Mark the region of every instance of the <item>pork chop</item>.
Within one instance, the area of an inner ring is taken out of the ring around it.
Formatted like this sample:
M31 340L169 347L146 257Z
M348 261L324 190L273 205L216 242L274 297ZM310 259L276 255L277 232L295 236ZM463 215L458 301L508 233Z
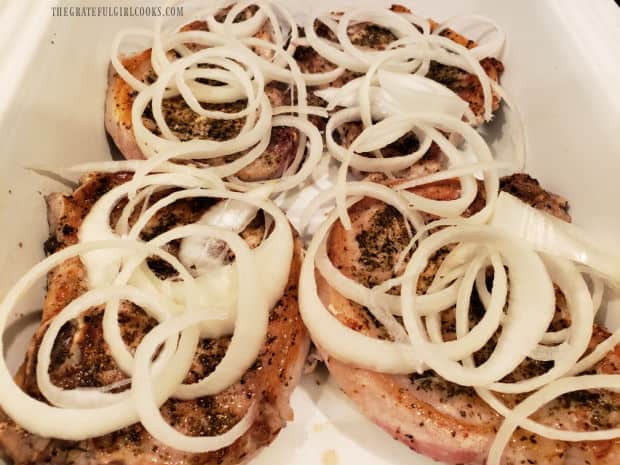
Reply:
M289 403L290 395L299 381L309 346L309 339L298 312L297 286L302 250L301 241L297 238L288 282L283 295L270 312L267 337L254 364L238 382L219 394L189 401L169 399L160 410L167 421L181 432L193 436L208 436L225 432L243 417L252 402L257 403L259 412L250 429L231 446L211 453L195 454L180 452L160 443L148 434L139 423L109 435L80 442L72 442L34 436L23 430L0 411L0 448L15 465L50 463L54 464L109 465L176 464L180 465L237 464L245 462L270 443L293 416ZM103 339L101 306L89 310L63 327L54 345L50 373L53 383L66 389L80 387L100 387L123 380L125 376L115 364ZM50 236L45 250L49 253L76 243L78 228L95 201L110 189L130 179L130 174L88 174L72 195L53 194L47 198L50 229ZM36 377L37 351L43 335L53 318L70 302L85 291L85 268L77 257L55 268L48 276L48 290L44 304L42 322L31 343L15 381L30 395L44 401L37 387ZM157 214L144 231L143 238L148 239L176 226L195 222L216 201L208 199L180 200ZM196 382L210 373L225 354L230 338L202 339L186 382ZM119 319L126 344L133 349L156 323L142 310L133 304L123 303ZM252 248L258 245L264 236L265 222L261 214L240 234ZM168 276L173 270L156 261L148 261L149 265L158 276ZM118 218L118 208L111 218L113 224Z
M432 371L410 375L389 375L358 368L342 362L321 350L322 355L331 375L348 397L374 422L413 450L437 460L451 464L484 464L495 434L501 424L502 418L475 394L475 390L446 381ZM335 266L347 276L366 286L373 286L395 276L393 268L398 256L409 240L402 217L395 209L379 201L366 198L352 206L349 211L353 227L348 232L337 222L328 237L328 254ZM503 459L503 465L531 464L549 465L604 464L620 463L620 440L595 443L567 443L544 438L520 429L515 432ZM620 397L616 394L589 391L562 396L533 416L540 422L557 427L590 430L617 427L620 421ZM365 308L345 298L334 289L317 273L319 294L323 302L343 324L372 337L389 339L389 335ZM526 202L565 220L570 220L566 200L541 188L537 181L523 173L501 179L501 189L516 195ZM458 182L446 181L416 188L417 193L433 199L452 199L458 197ZM619 372L619 346L593 369L599 373ZM422 275L419 287L428 286L445 252L437 254ZM528 359L516 372L516 376L548 369L545 365ZM442 317L444 336L454 330L454 314L446 311ZM555 330L567 324L561 306L562 299L559 295ZM593 341L603 339L609 333L597 325ZM474 313L484 314L475 294L471 306ZM466 214L471 214L481 207L480 197ZM505 398L508 403L515 402L516 398ZM484 360L484 350L477 355Z
M479 124L483 121L484 99L481 83L477 77L457 67L444 65L432 60L427 77L446 86L468 102ZM353 45L370 49L384 50L388 44L396 40L396 36L389 30L380 26L364 22L349 25L348 32ZM410 179L437 172L447 167L447 159L434 142L427 153L416 163L405 169L392 173L397 178ZM337 67L310 47L298 47L295 57L301 69L308 73L317 73L332 70ZM394 142L379 151L387 158L405 155L416 151L419 147L419 140L413 132L409 132ZM362 122L352 121L337 127L333 135L335 141L345 147L349 147L363 130ZM362 74L347 70L341 77L326 85L310 88L309 97L312 104L326 107L326 102L316 95L313 91L329 87L340 87ZM505 66L498 60L493 58L486 58L479 62L491 79L498 82ZM450 29L446 29L439 34L469 49L475 48L478 44ZM316 22L317 35L327 40L338 42L332 31L323 24ZM322 130L325 126L326 120L319 117L312 117L313 123ZM411 12L406 7L399 5L392 5L391 10L400 13ZM492 111L498 110L500 103L499 97L493 94ZM431 30L437 29L438 24L429 18Z
M453 91L470 104L470 108L480 120L484 112L484 100L481 83L477 77L457 67L444 65L432 60L427 77L444 85ZM390 30L383 27L365 22L360 22L349 26L348 33L352 43L359 47L377 50L383 50L397 38ZM311 47L298 47L295 57L302 71L309 73L318 73L332 70L337 67ZM317 96L312 91L328 87L339 87L356 78L362 76L362 74L347 70L342 76L326 85L311 88L312 103L325 105L324 101ZM489 57L481 60L480 64L491 79L497 82L504 70L502 62L494 58ZM458 44L470 49L479 45L474 41L469 39L450 29L446 29L439 34L448 38ZM321 23L317 22L315 28L318 36L337 43L337 38L331 30ZM401 5L392 5L391 10L398 13L410 13L409 9ZM498 96L493 95L493 111L499 108L500 100ZM428 19L432 31L439 26L435 21Z
M117 74L114 68L110 65L108 75L108 85L105 107L105 128L123 156L128 159L141 159L145 158L134 136L131 110L137 92ZM232 139L238 135L244 123L244 119L222 120L208 118L195 113L180 96L163 99L162 107L164 117L172 132L182 141L197 139L221 141ZM273 127L270 142L263 154L253 162L240 170L236 175L243 181L260 181L279 178L294 159L299 139L297 130L287 127ZM151 50L149 49L135 55L123 58L121 62L130 73L141 82L148 84L155 82L157 76L151 65ZM265 91L272 105L277 106L290 104L289 87L275 81L266 85ZM240 111L245 107L246 99L235 102L222 104L202 104L205 109L232 113ZM145 127L155 134L160 134L149 104L142 117ZM182 30L207 30L206 21L195 21L185 26ZM210 165L220 165L239 157L233 155L211 160ZM257 37L270 40L269 30L263 28L257 33ZM243 15L253 15L254 9L245 9Z

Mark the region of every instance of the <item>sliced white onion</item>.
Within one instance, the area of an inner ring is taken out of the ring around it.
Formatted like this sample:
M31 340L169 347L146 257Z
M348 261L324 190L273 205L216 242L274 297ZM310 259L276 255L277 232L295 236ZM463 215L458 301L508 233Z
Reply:
M231 444L250 428L256 413L255 408L250 408L248 412L233 428L220 435L208 437L192 437L184 435L166 423L160 412L150 377L150 368L152 358L161 343L181 331L204 322L204 315L194 312L177 316L153 329L144 339L136 351L135 373L132 380L132 398L142 424L153 437L161 442L181 451L197 453L207 452L223 448Z
M571 263L565 260L549 256L543 256L545 265L554 283L558 286L565 296L571 319L571 325L565 342L556 348L553 367L542 375L525 380L512 383L494 383L490 387L493 391L505 393L513 393L528 392L542 387L567 374L585 352L591 339L594 320L594 316L591 296L581 275Z
M237 38L250 36L256 34L263 25L266 19L265 14L261 11L247 19L236 23L233 22L241 11L236 9L234 16L232 14L232 8L225 17L224 23L218 22L212 14L207 17L207 22L209 29L221 35L235 37ZM236 1L224 1L219 4L220 9L227 8L236 4Z
M365 72L367 68L366 64L357 58L351 56L346 53L335 43L319 37L316 33L314 25L317 20L323 22L326 26L330 27L330 22L325 18L325 14L321 12L316 12L309 16L303 26L307 41L312 47L317 52L331 62L342 68L349 69L356 72Z
M372 9L350 9L345 12L338 19L338 25L335 32L340 45L345 53L349 56L368 66L372 64L378 56L385 52L373 50L365 50L353 45L349 36L348 29L350 24L354 21L357 23L370 22L385 27L398 37L420 36L420 33L414 25L403 17L387 9L374 8Z
M111 57L111 63L118 75L129 85L134 89L138 91L141 91L147 88L147 85L133 76L125 67L119 59L119 51L120 45L124 38L129 35L132 35L152 38L152 35L150 31L143 29L128 29L120 32L116 35L113 41Z
M275 304L282 294L287 281L293 254L293 239L290 225L283 212L272 203L257 196L226 191L219 191L204 189L190 189L170 194L149 207L133 226L129 234L130 238L137 238L150 219L161 209L183 198L213 198L238 200L261 209L274 219L274 228L270 235L253 251L257 261L265 269L271 270L268 275L261 274L261 282L263 288L269 297L270 308ZM154 240L161 241L161 236ZM174 229L170 233L174 234Z
M257 215L259 208L254 205L249 205L241 201L229 199L219 203L207 211L195 224L220 227L238 233L244 230L247 226ZM179 249L179 259L188 269L193 270L195 274L200 275L221 265L221 257L214 257L211 249L220 244L212 238L190 236L182 240ZM225 246L222 252L228 251Z
M218 228L202 225L189 225L174 229L157 237L157 243L162 244L182 237L206 235L226 242L235 255L234 267L236 268L238 288L237 295L237 308L234 332L226 353L212 373L196 383L189 385L181 385L174 395L183 399L191 399L207 395L217 394L239 380L256 359L266 337L269 313L273 303L273 296L268 293L268 287L263 285L264 280L259 277L256 259L246 242L235 233ZM189 312L201 313L200 308L187 308Z
M481 226L465 225L436 232L420 243L411 258L404 273L401 291L403 310L403 319L414 349L423 359L426 364L447 380L466 386L482 386L490 384L501 379L513 371L537 345L553 317L555 308L555 301L553 287L543 263L535 253L517 241L512 241L496 230ZM504 321L503 328L498 340L496 348L487 361L478 367L465 367L457 362L442 356L429 341L416 308L416 284L420 275L434 252L442 247L451 243L464 241L479 243L495 248L501 255L510 270L510 293L508 303L508 316Z
M229 431L216 437L187 437L163 420L158 408L173 394L183 399L216 394L238 380L256 358L266 332L268 312L284 290L292 256L293 236L285 216L269 202L244 194L204 189L213 186L281 192L292 189L310 176L322 158L321 134L306 120L310 114L326 117L325 110L307 106L306 85L323 85L341 76L346 69L368 74L340 88L315 92L333 108L340 105L351 107L335 114L327 124L327 144L332 156L341 162L337 186L317 200L337 198L337 207L313 238L301 272L299 301L302 315L317 344L336 358L361 367L388 373L408 373L430 367L449 381L476 387L481 397L506 418L492 447L488 464L499 465L503 448L518 425L549 438L570 441L614 439L619 430L584 432L559 431L527 419L538 408L563 393L583 389L620 388L620 377L600 375L558 379L591 368L620 340L619 330L577 363L589 344L593 319L602 299L605 281L620 287L620 255L612 257L584 239L580 231L501 194L498 202L498 169L509 166L494 161L486 143L462 118L473 124L476 119L468 105L453 92L425 78L432 60L476 74L483 88L485 120L492 118L493 93L506 102L519 121L511 130L518 165L525 162L523 121L503 89L488 77L478 60L499 53L504 43L503 31L491 21L498 33L493 40L470 50L439 35L452 21L448 20L430 31L429 22L412 14L375 9L352 9L339 16L315 14L306 22L307 39L300 39L292 17L284 7L261 0L219 1L202 9L193 19L205 17L210 31L164 30L162 20L156 21L154 31L129 30L114 38L112 65L122 79L139 92L131 111L136 140L149 161L90 165L109 172L123 168L135 172L133 180L103 196L84 221L79 236L82 243L51 256L24 276L0 304L0 329L4 329L11 309L34 282L67 258L80 254L87 270L91 290L74 300L52 321L39 351L37 377L42 393L61 410L30 399L11 381L4 359L0 363L0 406L27 431L74 441L105 434L140 420L153 437L179 450L196 453L209 452L232 444L251 426L256 415L256 405ZM372 196L397 207L417 232L397 263L398 270L416 245L404 275L369 289L343 275L330 261L326 251L326 237L339 216L345 228L351 226L346 209L360 198L348 196ZM120 369L133 375L131 391L113 395L107 390L62 390L51 383L48 371L51 350L61 326L91 306L106 303L103 334ZM224 120L246 118L239 135L226 142L202 140L180 142L164 120L162 100L179 94L200 117ZM272 125L292 127L302 132L295 159L281 180L247 184L230 177L257 159L267 148ZM217 197L234 204L234 221L228 221L216 205L198 224L175 228L144 245L137 238L154 213L182 198ZM342 295L367 307L387 330L395 342L368 338L342 325L324 306L317 294L316 269ZM386 173L410 167L426 153L434 141L450 160L449 169L400 184L396 191L373 183L347 183L348 168ZM200 333L214 335L234 332L229 350L214 372L196 384L181 385L190 368ZM119 335L118 312L120 299L133 301L163 323L146 335L133 358ZM217 270L237 276L223 284L225 298L207 300L198 288L213 289L212 270L187 250L202 249L213 239L225 241L235 252L235 264ZM152 38L151 63L159 79L150 87L136 79L119 61L118 48L127 33ZM375 23L392 31L399 39L382 52L352 45L348 26L361 22ZM461 197L453 201L435 201L406 191L420 185L456 177L461 181ZM274 220L274 229L253 252L237 235L261 208ZM303 74L292 57L298 45L311 45L337 68L323 73ZM541 376L514 383L498 382L528 357L555 362L553 368ZM441 264L426 294L417 295L417 279L434 252L449 243L460 242ZM270 79L295 85L297 103L273 110L263 88ZM554 313L552 280L565 295L572 325L563 331L545 332ZM412 130L420 140L420 149L400 157L383 159L379 150ZM161 281L142 263L148 255L159 255L176 269L183 282ZM351 121L361 121L366 128L350 147L341 147L333 140L333 130ZM459 218L477 195L474 172L482 170L488 205L467 221ZM203 169L168 162L173 159L210 159L241 153L232 163ZM510 411L484 388L509 394L542 389ZM456 341L444 341L439 313L456 304ZM498 345L486 363L474 367L472 357L502 325ZM475 285L487 313L477 325L469 329L469 302ZM182 262L200 269L195 280L179 260L160 249L168 242L182 238ZM109 225L110 212L124 196L129 198L118 224L118 231L131 239L119 241ZM248 100L245 109L234 113L206 110L201 103L228 103L241 99ZM441 131L462 136L477 158L470 161ZM141 118L150 101L161 138L146 129ZM184 188L146 208L150 196L165 186ZM313 25L319 19L339 38L336 43L318 37ZM447 218L426 226L415 209ZM486 269L490 262L495 272L491 291L486 287ZM142 201L144 206L135 225L129 229L129 218ZM236 23L237 16L253 4L257 13ZM581 272L594 274L591 293ZM225 8L231 8L220 23L214 15ZM200 83L201 79L219 80L221 87ZM182 58L169 60L168 51L179 50ZM539 257L522 239L539 251L556 255ZM192 53L187 43L209 48ZM402 297L388 293L396 286L402 287ZM494 210L493 227L473 225L486 223ZM227 291L233 285L239 288L234 300ZM258 275L258 263L273 274ZM403 315L406 331L393 315ZM429 229L450 226L428 236ZM153 362L154 355L164 341L164 349ZM254 36L266 32L271 42ZM588 266L584 271L566 259ZM272 115L297 112L296 117ZM375 158L359 155L374 152Z
M228 183L229 186L242 191L249 191L261 186L268 186L273 193L284 192L297 187L310 177L321 160L323 153L323 143L321 134L316 127L307 120L302 118L290 116L279 116L273 119L273 126L292 127L303 133L307 137L308 145L307 156L305 161L299 170L294 174L286 176L278 180L273 180L254 182L244 182L240 180L232 181Z
M155 157L160 152L166 150L171 152L157 161L162 162L174 157L179 158L212 158L240 152L253 146L261 139L270 128L271 118L271 106L264 92L264 79L255 56L248 51L238 47L226 46L205 49L187 57L178 60L171 64L152 86L138 94L132 105L132 122L136 139L143 153L149 158ZM243 64L256 80L257 94L249 94L248 108L260 108L260 115L256 124L252 129L241 133L234 138L223 142L208 140L194 140L182 142L173 139L169 140L155 135L145 128L142 119L142 115L148 103L152 100L154 113L161 131L165 134L166 127L162 114L155 109L161 104L165 87L176 74L200 62L211 62L214 58L217 63L223 63L217 59L223 59L229 61L233 59Z
M409 110L415 109L417 104L421 110L425 109L421 106L426 104L428 108L434 108L434 110L443 113L448 113L454 116L465 115L468 121L472 123L476 120L475 116L471 110L468 103L447 87L425 77L409 74L395 73L381 68L377 73L381 87L386 90L387 93L391 95L394 101L408 106ZM435 96L426 102L422 100L418 102L409 98L412 92L423 95L430 94ZM441 105L445 105L445 110L442 110Z
M311 106L303 107L295 106L289 105L291 106L280 106L273 109L273 116L289 113L298 113L302 114L320 116L318 117L326 118L329 116L327 110L321 107Z
M338 160L342 162L349 156L349 164L352 168L366 172L387 171L395 171L404 169L412 165L421 159L431 146L432 140L430 137L426 137L422 131L418 131L421 136L420 147L412 153L397 157L379 159L360 155L342 146L335 141L333 134L337 127L350 122L359 121L361 116L359 108L351 108L342 110L334 114L328 122L325 130L326 138L326 145L331 155ZM386 124L392 130L397 130L397 132L385 136L379 140L372 133L366 136L369 142L374 139L375 144L371 149L381 148L396 140L410 130L412 125L408 125L406 129L394 128L394 126ZM364 149L358 148L359 152Z
M484 43L479 44L471 50L472 54L477 58L481 60L487 57L491 57L500 58L506 41L506 33L498 24L489 18L479 15L462 15L449 18L439 24L433 29L432 33L437 35L449 28L453 28L455 24L470 23L477 25L486 24L490 26L494 29L495 33L492 40L485 41Z
M463 333L459 338L453 341L444 342L441 333L441 318L436 314L427 317L426 323L430 338L435 345L434 349L443 357L454 360L459 360L481 349L496 332L500 325L507 294L507 279L500 256L496 252L491 254L491 261L495 273L489 306L482 319L473 328L469 329L469 311L472 290L475 278L481 268L486 265L487 258L486 254L478 255L469 265L462 279L456 302L456 310L455 314L457 330ZM430 329L435 328L434 337Z
M568 375L573 376L577 375L592 368L595 365L605 358L620 342L620 328L596 346L596 348L588 355L584 357L568 371Z
M447 38L440 36L432 35L424 37L424 46L421 50L417 43L421 40L417 37L406 37L393 43L393 47L400 46L405 46L410 48L412 54L416 56L424 55L429 53L429 47L433 51L431 55L433 60L448 66L452 66L460 68L469 73L475 74L481 84L484 101L484 120L489 121L493 118L492 109L493 100L491 80L471 50Z
M320 249L332 226L338 219L338 211L333 211L313 236L308 248L302 267L300 278L299 297L300 313L316 344L336 359L364 368L385 373L410 373L418 368L420 362L409 344L371 338L345 326L325 307L317 293L317 284L315 278L315 262ZM347 185L348 193L355 195L375 197L396 206L400 205L402 201L395 192L383 186L371 183L359 183L359 189ZM324 278L330 281L330 275Z
M56 386L52 383L48 372L51 360L51 355L55 340L63 325L94 306L101 305L112 299L126 299L139 306L156 319L162 321L170 317L170 313L154 295L145 293L136 288L128 286L116 286L89 291L75 299L58 314L54 317L45 333L38 351L37 357L36 376L39 389L46 399L57 407L74 408L90 408L111 405L128 396L128 391L115 394L87 388L63 389ZM168 362L175 348L171 341L167 341L153 373L160 373L163 366L161 362Z
M79 240L83 242L114 239L118 237L110 227L110 216L114 208L122 198L128 195L135 186L128 182L113 189L98 200L83 220L78 233ZM118 273L122 257L122 252L113 253L102 251L96 251L82 255L81 259L87 271L89 288L112 284ZM202 182L198 179L176 174L160 174L144 177L143 182L139 187L151 185L174 185L182 187L201 187Z
M389 72L385 70L378 70L380 86L369 86L365 90L362 85L364 79L372 79L371 71L364 77L350 81L345 86L338 88L328 88L316 91L315 94L328 102L328 109L332 109L338 106L349 107L356 107L361 105L363 95L369 95L369 102L368 107L372 109L372 114L382 117L414 111L423 111L431 108L436 111L460 118L464 114L468 114L468 121L474 121L475 117L469 108L467 103L447 88L432 80L416 75Z
M182 175L194 178L196 182L201 182L204 187L220 189L224 189L224 182L210 170L198 169L191 166L172 163L164 162L157 166L157 168L150 171L153 174L171 174ZM127 171L134 172L141 170L144 165L144 160L125 160L121 161L111 161L84 163L65 168L49 170L54 172L61 171L66 171L70 173L86 173L90 172L109 173L114 173ZM134 183L134 190L138 190L137 189Z
M588 235L574 225L565 222L532 207L506 192L501 192L498 198L497 205L491 224L512 236L526 241L533 246L536 250L584 264L616 286L620 285L620 254L613 248L604 248L588 239Z
M141 211L143 213L147 206L152 195L163 187L155 185L153 186L148 186L132 198L127 201L117 222L116 231L120 236L127 235L129 228L129 223L131 215L135 212L136 207L140 204L142 204Z
M165 67L170 64L167 54L168 50L175 48L186 43L195 42L191 40L183 40L176 43L171 43L171 38L162 30L164 17L160 16L155 19L153 30L153 45L151 55L151 63L153 68L159 76ZM222 2L215 1L206 9L201 10L198 15L188 18L184 18L184 23L188 24L202 16L212 14L222 8ZM217 35L207 31L188 31L191 32L201 32L201 37L214 38ZM173 0L166 3L162 8L169 8L179 4L182 0ZM176 39L184 33L178 33L175 28L175 33L171 36ZM210 45L215 45L211 42L206 42ZM166 40L166 46L162 43Z
M590 389L620 389L620 375L590 375L584 376L560 379L544 387L521 403L511 411L501 408L505 415L505 419L497 434L489 452L487 463L491 465L500 465L502 454L512 435L519 425L535 433L539 433L548 438L566 441L586 441L597 440L601 441L614 439L620 436L620 428L615 428L598 431L581 432L571 431L563 431L535 423L527 418L547 403L566 393Z
M130 279L135 277L134 273L138 265L144 261L150 255L154 255L164 260L178 273L182 280L179 284L183 291L182 309L197 301L198 291L197 284L184 266L177 258L161 249L159 244L152 241L143 246L141 244L130 258L125 257L123 266L113 283L119 287L127 284L140 285L140 280ZM132 375L134 359L123 339L118 321L120 299L110 295L106 305L102 323L104 339L116 364L125 374ZM155 293L167 308L166 318L158 317L160 322L176 312L176 306L167 298L163 298L156 286L150 286L145 289ZM153 274L148 268L142 272Z
M330 83L336 80L342 76L346 70L343 68L339 67L329 71L317 73L306 73L302 74L307 86L318 86Z
M316 265L317 269L323 276L328 277L330 286L336 290L345 297L369 308L373 307L373 303L387 310L394 315L401 315L400 297L383 292L378 293L375 288L370 289L345 276L330 261L326 252L326 245L325 240L317 252ZM446 310L455 304L460 281L456 280L452 285L433 293L417 296L420 315L425 315Z
M111 405L87 409L54 407L29 397L14 381L8 369L4 357L0 357L0 405L5 412L24 429L36 435L74 441L79 441L108 434L133 424L139 419L131 398L124 399ZM0 304L0 333L4 332L8 319L22 296L52 269L74 256L99 249L114 249L118 248L133 249L138 245L135 241L117 240L82 243L68 247L50 256L30 269L8 292ZM173 367L182 366L187 358L187 351L179 348L160 377L154 381L156 401L160 405L174 392L186 373L182 373L179 382ZM181 347L190 349L190 362L199 335L186 334L181 339ZM0 337L0 353L4 353L4 339Z

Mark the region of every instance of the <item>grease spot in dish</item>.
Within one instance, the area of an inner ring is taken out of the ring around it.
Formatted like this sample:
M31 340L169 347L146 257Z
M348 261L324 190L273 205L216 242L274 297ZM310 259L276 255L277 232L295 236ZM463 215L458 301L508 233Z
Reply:
M322 465L338 465L339 461L337 453L334 449L329 449L325 451L324 451L322 455L321 456L321 461Z
M321 422L323 423L318 423L314 425L312 429L314 433L319 433L323 431L327 428L328 424L327 422Z

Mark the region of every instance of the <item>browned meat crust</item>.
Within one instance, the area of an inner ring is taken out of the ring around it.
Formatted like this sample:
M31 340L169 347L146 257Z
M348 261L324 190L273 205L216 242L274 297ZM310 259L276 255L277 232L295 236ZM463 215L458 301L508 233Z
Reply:
M133 131L131 111L137 92L122 79L110 65L108 75L108 87L105 106L105 128L124 157L128 159L143 159L144 155L137 144ZM200 116L187 106L182 96L164 99L162 106L164 117L173 133L181 140L204 139L222 141L238 136L245 119L227 120L218 120ZM280 127L273 129L270 143L262 156L236 174L242 181L259 181L279 178L293 159L298 145L298 131L292 128ZM151 66L151 53L150 49L121 60L128 71L139 80L148 84L153 82L158 78ZM273 82L267 85L265 90L271 102L275 106L287 104L290 99L286 86ZM245 107L245 100L226 104L204 104L206 109L228 112L237 112ZM149 105L145 110L143 120L144 126L154 133L160 134ZM183 30L206 30L206 22L195 22L184 27ZM217 165L231 161L239 156L233 155L228 157L211 160L212 165Z
M541 187L539 182L527 174L521 173L500 180L500 189L517 197L531 205L533 207L547 212L565 221L570 222L571 218L568 212L569 206L568 201L559 195L548 192Z
M127 465L152 464L238 464L244 462L272 441L293 415L289 405L290 396L300 377L309 346L309 339L298 312L297 299L297 286L302 250L300 239L295 239L295 251L288 283L284 295L271 311L266 341L255 363L239 382L219 394L190 401L170 400L162 407L163 416L179 430L190 435L211 435L224 432L241 419L253 401L258 403L259 413L251 429L231 446L216 452L205 454L187 454L172 449L156 441L138 424L110 435L81 442L71 442L40 438L26 433L0 412L0 447L16 465L47 463L58 464L122 464ZM101 324L102 308L93 308L63 328L54 346L50 374L54 383L66 388L83 387L98 387L124 379L105 347ZM95 200L113 187L128 180L129 174L88 175L72 195L53 194L48 199L51 236L45 247L49 252L75 243L77 230ZM84 290L85 271L78 258L64 263L49 274L42 324L34 337L16 380L30 395L41 398L36 385L36 351L49 323L60 310ZM192 222L201 216L214 201L192 202L172 204L148 225L146 234L151 237L177 225ZM202 340L186 382L195 382L211 372L225 353L229 337L212 340ZM123 303L120 317L123 339L133 349L156 323L135 305ZM260 217L241 234L251 246L257 245L264 234L264 222Z
M478 78L456 67L443 65L433 61L427 76L451 89L470 104L471 109L477 117L477 123L483 122L484 102L482 87ZM348 32L353 44L362 47L377 49L385 49L386 45L397 39L388 29L369 23L358 23L349 27ZM397 178L410 179L439 171L446 166L447 160L436 144L433 144L426 155L419 161L406 169L393 173ZM336 68L336 66L324 58L311 47L298 47L295 57L302 71L309 73L325 72ZM419 142L414 133L410 132L380 151L384 157L389 158L411 153L419 148ZM348 148L363 129L361 122L350 122L342 125L335 130L333 136L337 143ZM309 99L312 105L326 106L326 102L314 94L313 90L328 87L339 87L362 75L347 70L341 77L326 85L309 89ZM493 58L486 58L480 62L490 78L498 82L504 69L503 63ZM446 29L442 35L467 48L477 47L477 42L470 40L450 29ZM315 26L318 35L329 40L337 41L331 30L321 23L316 22ZM321 130L325 129L326 120L319 117L312 117L312 122ZM393 5L392 10L398 12L410 12L405 6ZM492 107L494 111L499 108L500 98L494 94ZM437 28L438 24L430 19L431 28Z
M484 99L479 79L474 75L468 73L456 67L443 65L433 61L429 72L428 77L448 87L469 103L471 108L475 115L481 118L484 111ZM381 50L396 38L392 32L385 28L370 23L359 23L349 27L348 33L353 44L358 46ZM303 71L309 73L317 73L336 69L335 65L324 58L316 51L310 47L299 47L296 52L295 57ZM481 65L490 78L498 82L504 70L502 62L493 58L486 58L481 61ZM473 48L477 46L476 42L465 37L450 29L447 29L440 34L467 48ZM347 71L343 76L323 87L340 87L362 74ZM338 41L331 31L318 22L315 27L319 36L334 41ZM390 8L396 12L411 12L408 8L401 5L394 5ZM501 99L494 95L493 104L493 110L498 110ZM438 24L429 18L431 29L437 28ZM315 96L314 104L320 103L321 99Z
M430 370L421 375L399 376L387 375L353 367L322 352L322 356L336 382L367 416L393 436L414 450L438 460L453 464L484 464L490 444L502 419L471 390L446 381ZM353 227L349 232L337 222L328 238L328 254L333 263L346 275L367 286L376 284L394 276L393 265L408 240L402 217L392 208L376 200L366 198L349 209ZM551 465L604 464L620 463L620 440L573 444L549 440L519 429L514 435L503 461L505 465L531 463ZM537 413L533 418L546 424L579 430L604 429L620 423L620 398L617 394L598 392L584 392L560 397ZM318 288L321 299L340 321L351 328L375 338L389 339L389 335L365 308L343 297L318 274ZM501 188L518 196L524 201L569 222L568 203L563 198L542 189L536 180L525 174L518 174L501 179ZM435 199L457 198L459 182L445 181L415 189L416 193ZM594 368L595 373L617 373L620 366L620 345ZM543 363L528 360L512 375L520 379L550 368ZM421 290L430 282L447 251L438 252L423 274L419 286ZM558 293L558 307L553 329L565 327L570 323L565 317L563 296ZM454 337L454 315L446 311L442 318L444 336L449 339ZM609 333L597 325L593 342L603 340ZM475 355L479 364L487 358L490 347L486 347ZM481 308L476 296L472 300L472 309ZM505 396L505 401L512 405L518 398ZM470 214L483 204L481 198Z

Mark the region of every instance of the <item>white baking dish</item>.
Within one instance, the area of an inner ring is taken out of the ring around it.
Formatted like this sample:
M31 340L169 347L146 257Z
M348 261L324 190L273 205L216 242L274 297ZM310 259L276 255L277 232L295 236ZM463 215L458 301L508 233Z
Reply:
M505 28L509 39L505 55L506 72L503 82L523 114L528 138L527 169L549 189L570 199L575 222L615 247L620 229L620 90L620 9L610 0L533 0L518 2L486 0L445 1L423 0L408 2L418 13L440 19L465 12L487 15ZM129 26L148 26L149 18L53 18L50 1L4 0L0 7L0 132L3 153L0 159L0 224L3 230L0 251L0 297L21 273L42 257L42 244L48 234L43 196L51 191L68 190L61 184L24 169L37 164L58 167L91 160L109 159L110 153L103 127L103 107L110 43L116 31ZM364 464L383 465L432 463L408 450L360 415L346 398L320 373L307 376L292 400L296 418L252 464L257 465ZM8 355L14 368L21 361L29 333L16 337L20 324L7 336L12 342ZM286 1L301 15L310 6L380 3L375 1L340 2L336 1ZM24 314L40 308L43 291L32 293L24 304ZM501 115L491 127L502 143ZM128 6L130 1L107 3ZM66 3L88 5L90 1Z

